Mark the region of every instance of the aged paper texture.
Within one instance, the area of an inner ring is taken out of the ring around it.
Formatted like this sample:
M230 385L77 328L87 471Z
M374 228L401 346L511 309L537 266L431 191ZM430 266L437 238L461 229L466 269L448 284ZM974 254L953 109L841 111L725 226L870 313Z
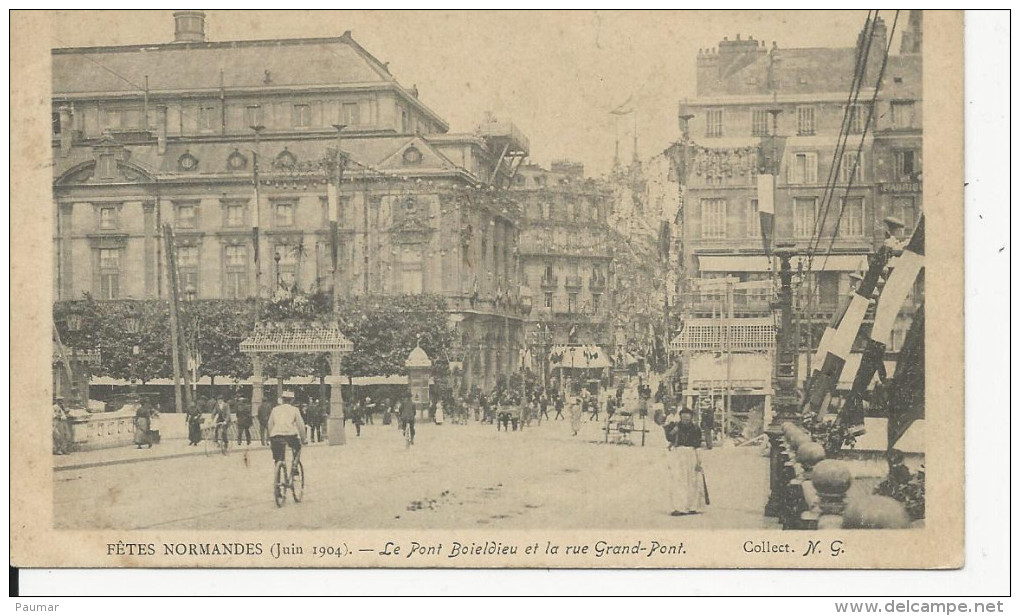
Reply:
M321 12L253 11L13 12L11 16L11 564L23 567L949 568L963 566L963 20L960 12L882 10L833 12L643 12L637 11Z

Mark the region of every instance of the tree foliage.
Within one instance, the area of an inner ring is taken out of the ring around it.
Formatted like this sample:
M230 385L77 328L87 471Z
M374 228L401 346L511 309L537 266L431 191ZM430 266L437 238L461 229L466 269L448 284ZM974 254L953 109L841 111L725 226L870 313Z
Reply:
M342 297L339 319L341 330L353 342L354 350L343 358L342 373L352 376L405 374L404 362L420 337L420 345L441 369L452 342L444 299L437 295L418 295ZM71 348L100 350L101 364L92 368L93 375L132 380L148 381L172 377L169 303L165 300L133 300L97 301L86 295L85 300L75 303L82 316L82 324L78 332L68 331L67 316L71 303L61 302L54 305L53 315L63 342ZM239 345L253 330L255 319L254 300L197 300L182 303L180 315L184 339L190 350L197 344L201 360L198 375L232 379L247 379L252 373L251 359L239 351ZM263 321L281 321L329 322L332 314L330 297L321 293L307 294L279 293L262 304ZM329 374L329 365L322 353L266 356L265 369L267 376L324 376ZM126 319L133 312L139 316L139 333L133 336L125 328ZM133 355L135 344L139 352Z

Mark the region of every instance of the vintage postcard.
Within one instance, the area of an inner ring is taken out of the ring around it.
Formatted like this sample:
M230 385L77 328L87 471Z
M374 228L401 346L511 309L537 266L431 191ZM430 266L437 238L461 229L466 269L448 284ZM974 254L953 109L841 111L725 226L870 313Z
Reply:
M963 14L914 10L792 11L183 11L15 12L11 15L12 260L11 564L23 567L952 568L963 566Z

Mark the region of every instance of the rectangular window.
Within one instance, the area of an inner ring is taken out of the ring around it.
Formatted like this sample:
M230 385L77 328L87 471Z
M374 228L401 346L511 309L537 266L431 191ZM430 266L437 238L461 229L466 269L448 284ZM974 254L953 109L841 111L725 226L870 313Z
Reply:
M601 294L592 294L592 310L593 314L597 315L600 313L601 305Z
M899 181L915 181L916 175L920 170L917 164L915 150L900 150L895 152L894 157L895 170L896 176Z
M817 199L813 197L803 198L803 197L793 199L794 235L797 238L809 238L813 236L815 231L816 217Z
M757 136L764 136L768 135L769 125L769 113L764 109L754 109L752 112L752 128L751 126L752 135Z
M298 256L303 247L297 245L285 244L280 244L276 246L274 257L274 263L278 254L280 258L276 265L279 284L285 288L293 288L297 279L298 267Z
M914 124L914 101L892 101L891 107L892 124L894 128L911 128Z
M262 117L262 109L260 105L249 105L245 107L245 114L244 119L246 128L250 128L262 125L263 122Z
M799 152L793 154L790 160L788 169L789 173L788 180L789 184L813 184L817 183L817 174L818 168L817 157L817 153L813 152Z
M225 207L225 227L236 228L241 227L245 225L245 212L246 206L242 204L232 204Z
M118 227L118 223L117 208L113 207L102 207L100 210L100 230L116 230Z
M199 110L199 129L202 131L211 131L216 129L219 124L219 118L218 107L214 106L208 106L202 105Z
M309 127L311 124L311 110L309 105L305 104L294 104L292 111L292 126L298 128Z
M865 123L867 120L867 114L868 106L865 104L854 104L849 107L849 112L848 124L850 133L855 134L860 134L864 132Z
M406 109L401 109L401 132L405 134L409 132L409 120L408 113Z
M120 253L120 249L100 249L99 253L100 285L99 293L101 299L111 300L119 297Z
M864 236L864 197L849 197L847 198L841 198L841 208L842 214L840 218L839 232L842 237L852 237L859 238Z
M177 264L180 276L181 291L185 299L188 299L188 295L189 291L194 292L197 298L198 288L199 254L199 250L198 246L190 245L185 245L177 247Z
M180 229L195 229L197 226L197 207L194 205L182 205L177 207L177 215L176 226Z
M723 136L723 109L711 109L706 111L706 119L707 125L706 132L706 136L710 137Z
M797 107L797 129L798 135L815 135L815 108L809 106Z
M279 227L291 227L294 223L294 205L291 203L276 203L274 209L274 226Z
M343 113L342 118L342 123L348 126L356 126L361 124L360 111L360 107L358 103L342 103L342 109Z
M863 153L853 152L846 152L843 155L840 167L840 181L845 184L853 182L858 183L862 182L863 178Z
M232 245L225 247L225 257L224 296L230 299L248 298L248 246Z
M544 304L545 308L551 309L553 305L553 292L544 292Z
M702 224L701 237L706 238L722 238L726 237L726 203L725 199L717 198L701 199L702 215Z
M836 307L839 301L839 272L819 272L817 275L817 281L818 287L817 300L820 306L825 308L832 309Z
M568 293L568 312L571 313L577 312L578 293Z
M748 200L745 217L745 224L746 236L750 238L756 238L761 236L761 226L757 199Z
M53 135L60 135L61 131L61 124L60 113L51 113L52 123L52 131Z
M915 200L913 196L897 196L892 199L890 215L900 219L904 225L903 229L899 231L901 237L908 237L912 232L915 225L917 216L916 209Z

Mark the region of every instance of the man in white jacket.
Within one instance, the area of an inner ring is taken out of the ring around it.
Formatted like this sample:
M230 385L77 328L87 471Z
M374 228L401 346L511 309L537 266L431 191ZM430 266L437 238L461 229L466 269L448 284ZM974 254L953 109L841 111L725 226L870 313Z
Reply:
M290 446L293 452L292 469L296 469L300 458L301 444L306 441L306 428L299 409L293 405L294 393L290 391L283 391L281 403L273 408L269 418L267 427L274 463L285 460L286 446Z

